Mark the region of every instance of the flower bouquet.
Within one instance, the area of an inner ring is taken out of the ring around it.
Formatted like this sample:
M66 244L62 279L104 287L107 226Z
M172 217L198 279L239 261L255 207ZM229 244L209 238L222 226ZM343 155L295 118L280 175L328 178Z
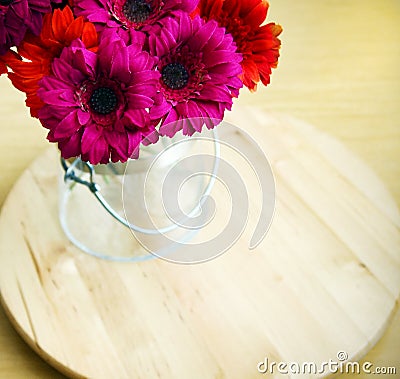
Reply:
M0 0L0 72L6 74L17 89L26 93L26 104L30 109L31 116L38 118L43 126L49 130L48 140L57 144L63 158L79 157L92 164L126 161L138 157L140 144L156 143L158 135L172 137L178 132L190 136L204 128L212 129L223 119L225 110L231 110L233 98L238 97L240 89L245 86L254 92L260 80L266 86L269 82L272 68L276 67L279 55L281 26L272 23L264 24L269 4L264 0L140 0Z
M210 130L222 122L226 110L231 110L233 102L244 85L254 92L259 82L268 86L272 68L276 68L279 55L281 26L265 22L269 5L265 0L28 0L0 0L0 73L6 74L16 88L26 94L26 103L32 117L37 118L48 131L47 140L57 144L60 151L66 178L76 182L68 187L68 192L77 183L85 184L115 219L124 223L122 216L127 210L116 212L99 194L90 170L90 179L83 180L70 170L65 160L80 161L82 170L137 160L150 147L177 136L192 136L205 130ZM71 216L72 221L68 227L65 214L72 210L86 207L89 200L85 198L65 211L60 210L61 223L69 239L86 252L114 250L116 246L104 248L118 234L105 225L105 232L98 232L98 216L94 216L84 225L83 218L92 212ZM143 172L134 169L133 185L139 187L144 180ZM138 208L137 192L132 213L135 217L145 211ZM85 237L90 243L98 241L97 249L86 248ZM154 229L136 228L149 234L154 235ZM96 225L93 235L87 232L91 225ZM112 167L108 174L115 174L119 169ZM105 175L104 186L110 183ZM124 224L134 230L134 224Z

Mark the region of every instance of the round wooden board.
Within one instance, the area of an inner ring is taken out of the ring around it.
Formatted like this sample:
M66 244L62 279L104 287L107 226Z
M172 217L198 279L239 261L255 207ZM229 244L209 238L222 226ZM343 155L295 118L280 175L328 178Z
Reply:
M400 218L396 205L376 176L341 144L307 124L287 116L266 114L248 107L230 115L230 119L253 136L260 144L270 160L276 179L277 204L274 220L265 240L252 252L247 249L248 241L246 233L229 252L208 263L190 266L173 264L160 260L137 263L113 263L97 259L80 252L67 241L59 225L57 210L57 184L59 169L56 150L52 149L37 159L18 181L3 207L0 220L0 278L2 301L14 325L30 345L51 364L68 376L95 378L136 378L247 379L260 377L256 365L267 357L271 361L322 363L336 358L338 351L345 351L351 360L358 359L367 352L382 334L393 310L400 291Z

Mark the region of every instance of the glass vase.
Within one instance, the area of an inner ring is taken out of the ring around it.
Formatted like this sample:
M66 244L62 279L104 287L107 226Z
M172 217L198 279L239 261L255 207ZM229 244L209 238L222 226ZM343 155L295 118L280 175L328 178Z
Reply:
M139 159L130 159L125 163L115 163L91 165L78 159L62 161L63 171L60 179L59 198L59 216L62 228L70 241L82 251L96 257L113 261L142 261L159 256L167 256L169 251L179 248L197 234L201 228L193 225L203 225L208 215L202 209L202 201L212 190L218 162L218 140L211 130L202 136L201 140L191 137L160 138L156 144L141 147ZM214 158L210 161L202 159L205 153ZM194 223L187 220L197 220Z

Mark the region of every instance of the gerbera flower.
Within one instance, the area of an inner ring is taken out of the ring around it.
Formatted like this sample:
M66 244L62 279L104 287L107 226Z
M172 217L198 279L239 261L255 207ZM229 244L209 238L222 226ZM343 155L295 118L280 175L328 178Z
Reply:
M153 105L159 74L154 69L154 59L137 44L128 45L113 31L103 33L97 53L92 52L86 48L82 41L77 40L63 50L60 57L54 60L52 66L52 74L43 78L40 83L38 94L45 105L39 110L39 118L43 126L49 129L48 140L57 143L63 157L68 158L81 155L82 159L93 164L123 161L138 153L137 148L144 137L155 130L150 121L147 109Z
M21 91L26 93L27 97L26 103L30 110L33 117L38 117L38 111L43 105L42 101L38 98L37 93L39 86L39 82L44 76L51 74L51 64L55 57L59 57L63 48L70 45L72 41L78 38L82 40L85 46L89 49L95 51L98 45L98 38L97 33L93 24L84 21L83 17L75 18L70 8L67 6L62 10L58 9L44 17L42 31L38 37L28 33L18 48L18 52L25 60L18 59L16 56L8 55L4 57L5 62L12 69L13 73L9 73L9 77L15 87Z
M153 26L161 19L167 16L174 15L177 11L192 12L196 7L199 0L74 0L74 10L76 15L82 15L95 24L98 31L102 31L105 27L118 28L122 31L131 29L146 32L151 32Z
M42 25L42 18L44 14L51 11L50 0L0 0L0 55L3 55L11 46L18 46L24 37L27 31L31 31L34 34L39 35Z
M237 97L243 84L238 77L242 71L240 64L242 57L236 53L236 47L230 35L226 34L224 29L219 27L216 21L204 22L198 15L192 19L188 14L182 13L178 19L168 18L164 19L157 34L150 35L149 44L151 52L159 58L158 67L161 76L158 87L157 104L149 111L153 120L161 120L160 133L171 137L182 128L185 135L191 135L195 132L201 130L204 123L210 129L223 120L225 109L231 109L233 96ZM191 123L188 119L193 119Z
M231 34L238 47L238 51L243 55L243 63L242 61L243 73L242 78L244 85L253 91L257 89L257 84L260 80L264 85L268 85L270 81L271 69L277 67L279 55L279 50L281 43L278 37L282 31L281 26L271 23L266 25L260 26L265 21L267 14L269 5L266 0L200 0L199 7L200 16L207 20L214 19L218 21L219 25L226 28L227 32Z

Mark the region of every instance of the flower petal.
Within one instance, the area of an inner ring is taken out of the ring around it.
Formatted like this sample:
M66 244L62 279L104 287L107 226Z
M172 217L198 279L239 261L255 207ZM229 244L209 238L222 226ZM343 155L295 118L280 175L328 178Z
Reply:
M80 129L81 125L79 123L77 119L77 112L75 109L74 111L67 115L64 119L60 121L58 125L54 130L54 137L57 139L64 139L69 137L73 134Z

